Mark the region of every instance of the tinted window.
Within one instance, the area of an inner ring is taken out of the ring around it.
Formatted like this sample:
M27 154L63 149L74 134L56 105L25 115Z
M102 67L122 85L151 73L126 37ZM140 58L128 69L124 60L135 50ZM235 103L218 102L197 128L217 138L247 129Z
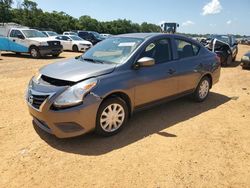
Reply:
M16 30L12 30L10 34L10 37L15 37L16 36L15 33Z
M198 55L200 48L200 47L196 45L186 41L179 39L175 39L176 44L177 48L178 56L179 58L183 58L192 57Z
M155 59L156 63L161 63L166 62L171 60L171 52L169 39L162 39L148 45L145 49L143 53L141 54L141 58L144 57L150 57Z
M62 40L66 40L70 39L70 38L66 36L62 36Z
M18 38L18 35L22 35L23 37L23 34L18 30L12 30L10 34L10 37L17 38Z

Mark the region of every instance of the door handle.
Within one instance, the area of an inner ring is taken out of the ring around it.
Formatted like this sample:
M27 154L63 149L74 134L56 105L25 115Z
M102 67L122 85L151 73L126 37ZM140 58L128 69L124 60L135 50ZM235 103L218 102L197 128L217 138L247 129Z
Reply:
M13 39L13 43L14 42L17 40Z
M168 73L172 75L173 74L177 71L174 69L170 69L169 68Z

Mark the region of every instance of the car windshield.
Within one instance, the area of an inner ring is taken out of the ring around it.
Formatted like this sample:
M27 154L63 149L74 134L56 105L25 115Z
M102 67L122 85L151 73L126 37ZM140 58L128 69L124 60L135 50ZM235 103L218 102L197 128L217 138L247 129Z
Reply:
M99 33L95 32L90 32L98 39L103 40L104 39Z
M70 36L71 39L75 41L82 41L83 39L77 36Z
M59 35L55 32L49 31L46 33L50 36L57 36Z
M81 59L86 60L91 60L94 62L111 63L120 64L124 63L124 62L135 50L143 41L143 39L135 38L117 37L113 37L115 38L110 38L103 41L99 43L84 54L81 57Z
M46 35L41 32L37 30L22 30L22 31L26 37L26 38L30 38L43 37L41 38L46 37L48 37Z
M224 35L215 35L211 37L214 38L215 38L226 43L230 43L230 40L228 36Z

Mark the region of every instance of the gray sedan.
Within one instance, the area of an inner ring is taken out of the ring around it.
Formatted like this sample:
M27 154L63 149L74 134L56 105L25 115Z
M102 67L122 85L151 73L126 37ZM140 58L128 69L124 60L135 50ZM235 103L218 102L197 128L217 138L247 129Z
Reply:
M72 137L81 135L94 130L99 134L109 136L118 133L126 124L128 120L135 111L140 110L159 103L187 95L192 95L195 101L202 102L208 97L210 88L219 81L221 65L219 59L215 53L211 52L194 40L178 35L172 35L157 33L139 33L137 34L128 34L115 36L107 39L99 43L81 56L48 65L41 69L37 75L32 78L28 86L26 97L29 111L34 119L34 123L42 129L60 138Z

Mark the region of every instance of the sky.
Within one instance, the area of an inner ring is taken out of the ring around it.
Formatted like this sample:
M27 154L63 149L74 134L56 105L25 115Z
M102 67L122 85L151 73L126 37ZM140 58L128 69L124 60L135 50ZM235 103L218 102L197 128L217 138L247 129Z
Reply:
M233 34L250 35L250 0L173 0L156 0L152 1L146 0L75 0L68 1L56 0L33 0L38 3L38 7L46 11L50 12L54 10L57 11L62 11L72 16L77 18L83 15L88 15L100 21L108 21L118 19L128 19L136 23L148 22L149 23L159 24L164 21L178 22L180 26L178 29L179 32L190 33L196 33L203 34L207 33L226 34Z

